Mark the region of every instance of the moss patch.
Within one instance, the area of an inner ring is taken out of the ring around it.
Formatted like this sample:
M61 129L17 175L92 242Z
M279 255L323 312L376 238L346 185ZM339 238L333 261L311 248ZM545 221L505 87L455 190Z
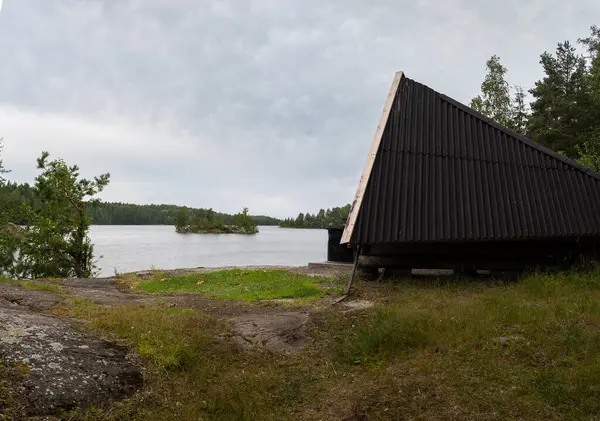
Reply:
M18 373L16 373L8 368L0 361L0 421L9 421L24 419L23 406L16 391L16 385Z

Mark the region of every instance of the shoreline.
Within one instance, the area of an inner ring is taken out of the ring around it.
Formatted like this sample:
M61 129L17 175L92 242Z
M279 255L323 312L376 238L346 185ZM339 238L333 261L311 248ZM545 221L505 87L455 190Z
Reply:
M106 280L117 279L123 277L137 276L143 278L150 277L158 273L170 276L175 276L206 273L229 270L272 271L288 271L300 274L313 274L311 275L323 274L323 276L332 276L340 274L349 274L352 268L351 264L347 265L334 263L327 266L322 265L324 262L312 263L304 265L293 266L287 265L233 265L187 268L165 269L150 269L130 271L112 276L107 276L88 278L90 281L95 280Z

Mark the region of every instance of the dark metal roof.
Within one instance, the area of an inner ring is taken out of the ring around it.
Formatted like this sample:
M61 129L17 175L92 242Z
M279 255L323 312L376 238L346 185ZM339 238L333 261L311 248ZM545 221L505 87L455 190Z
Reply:
M399 242L459 241L541 238L572 236L600 235L600 175L520 135L501 126L466 106L402 75L383 133L362 201L352 233L352 244L369 244Z

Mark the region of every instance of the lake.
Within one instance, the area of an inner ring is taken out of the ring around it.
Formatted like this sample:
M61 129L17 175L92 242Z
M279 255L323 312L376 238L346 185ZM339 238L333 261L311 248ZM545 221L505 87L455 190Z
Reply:
M177 234L173 226L103 226L95 225L90 228L90 237L95 248L94 255L101 258L97 264L100 269L100 276L112 276L117 272L121 273L154 268L167 269L243 265L275 265L298 266L326 260L328 235L326 230L306 229L288 229L269 226L259 226L260 233L253 235L219 234Z

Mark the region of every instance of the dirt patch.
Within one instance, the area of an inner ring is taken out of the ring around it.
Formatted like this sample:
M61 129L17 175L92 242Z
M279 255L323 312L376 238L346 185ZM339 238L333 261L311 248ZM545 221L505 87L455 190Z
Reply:
M120 288L117 282L118 278L98 278L92 279L74 278L65 280L64 284L67 288L67 292L73 296L99 304L110 306L132 304L150 304L156 302L156 298L151 296L129 293Z
M251 313L273 313L273 305L262 304L261 302L248 303L237 301L213 299L205 298L201 296L193 294L181 294L179 295L161 296L160 300L164 302L171 307L175 307L188 308L196 310L222 318L227 319L233 316L243 315Z
M288 313L268 314L247 314L231 318L230 320L233 324L234 339L243 349L248 350L256 346L263 346L274 351L287 352L294 352L299 350L313 340L304 334L304 327L309 317L309 313L295 312L286 312Z
M362 300L358 300L346 301L342 302L342 306L346 308L345 312L358 311L369 309L374 307L374 302L372 301L366 300Z
M24 399L26 414L31 415L47 415L56 414L63 410L93 406L102 406L109 401L131 395L141 387L143 380L140 370L128 360L126 350L116 344L92 338L76 330L66 321L20 309L0 308L0 358L7 367L20 367L23 377L17 386L20 394Z

